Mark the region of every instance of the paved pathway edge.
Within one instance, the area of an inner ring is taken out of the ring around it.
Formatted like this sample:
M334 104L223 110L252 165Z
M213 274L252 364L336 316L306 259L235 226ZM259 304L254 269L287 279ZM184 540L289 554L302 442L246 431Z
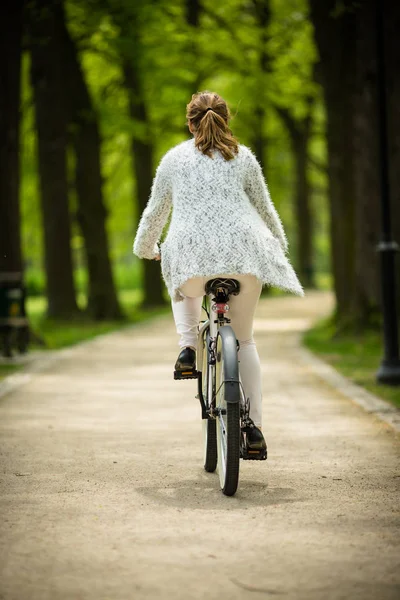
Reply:
M16 361L11 360L9 364L21 364L21 370L15 373L6 376L0 382L0 399L15 390L31 381L33 374L41 371L51 364L59 360L70 357L74 350L93 343L118 333L124 330L133 330L145 326L152 320L165 318L167 314L159 314L138 322L97 335L91 338L80 341L64 348L53 350L49 350L33 351L22 359L18 356ZM3 365L8 362L2 361Z
M359 406L363 408L366 412L373 414L378 418L393 428L396 432L400 433L400 410L392 404L378 397L339 373L336 369L318 357L313 353L304 347L299 338L299 355L302 361L308 365L318 376Z

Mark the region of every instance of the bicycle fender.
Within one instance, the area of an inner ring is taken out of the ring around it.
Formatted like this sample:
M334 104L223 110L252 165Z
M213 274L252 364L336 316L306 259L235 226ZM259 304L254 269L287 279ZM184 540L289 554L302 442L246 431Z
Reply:
M218 335L221 337L222 343L222 348L224 360L225 399L227 403L237 403L240 399L240 392L239 369L237 346L237 339L231 326L225 325L219 329Z

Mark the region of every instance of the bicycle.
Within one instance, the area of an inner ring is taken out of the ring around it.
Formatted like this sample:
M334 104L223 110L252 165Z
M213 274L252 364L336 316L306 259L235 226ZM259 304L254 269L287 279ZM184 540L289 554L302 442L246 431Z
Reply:
M259 451L248 449L246 442L246 430L254 425L249 415L250 405L240 380L238 356L239 345L227 314L229 310L229 296L240 294L240 285L237 280L229 278L215 278L206 283L203 307L208 317L200 326L198 339L197 358L198 398L200 402L203 422L204 468L208 472L214 472L218 466L220 485L223 493L228 496L234 495L237 490L239 479L239 466L240 458L247 460L265 460L267 456L266 450ZM211 317L214 312L216 318Z

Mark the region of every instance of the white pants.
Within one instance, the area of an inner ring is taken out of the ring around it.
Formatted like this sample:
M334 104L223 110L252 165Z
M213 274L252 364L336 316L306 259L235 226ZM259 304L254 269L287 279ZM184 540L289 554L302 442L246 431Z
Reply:
M237 338L240 344L240 349L238 354L240 375L246 397L250 399L250 416L258 427L262 427L262 400L260 360L253 337L253 319L262 288L261 282L253 275L222 274L217 277L229 277L234 278L240 282L241 290L238 296L230 296L229 303L229 317ZM179 289L185 297L182 302L171 302L177 331L180 337L179 344L181 348L189 346L196 349L197 343L198 327L201 316L201 308L206 282L215 277L198 277L190 279Z

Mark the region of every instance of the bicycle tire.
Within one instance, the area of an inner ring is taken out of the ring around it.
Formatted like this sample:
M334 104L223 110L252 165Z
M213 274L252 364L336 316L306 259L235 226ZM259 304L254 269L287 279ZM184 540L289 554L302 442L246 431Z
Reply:
M225 325L219 332L217 339L217 358L215 374L217 421L217 440L218 468L221 490L226 496L233 496L237 491L239 480L240 448L240 388L236 338L231 327Z
M217 442L216 419L208 419L203 421L203 429L204 451L204 467L205 471L210 473L215 472L217 465Z
M215 472L217 465L217 444L216 421L217 420L209 418L202 420L203 436L203 454L204 468L206 472ZM201 389L198 393L202 393L207 408L210 408L210 400L208 396L208 379L210 376L210 369L208 355L208 347L209 331L207 328L203 334L203 356L201 376Z

